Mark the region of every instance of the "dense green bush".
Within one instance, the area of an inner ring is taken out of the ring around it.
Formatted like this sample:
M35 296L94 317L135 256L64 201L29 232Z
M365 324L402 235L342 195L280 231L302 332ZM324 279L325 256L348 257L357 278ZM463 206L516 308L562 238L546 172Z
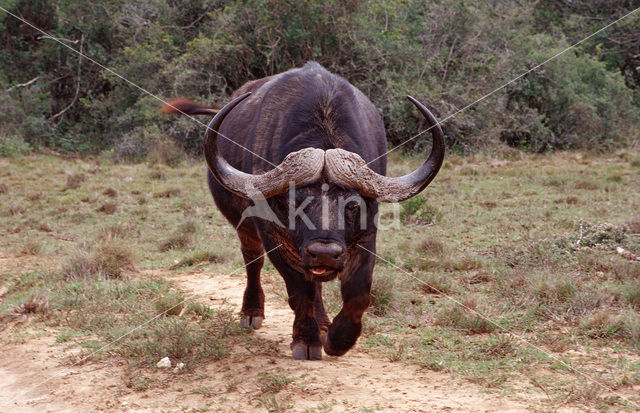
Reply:
M501 136L510 145L523 147L538 152L554 149L576 148L605 149L622 144L628 139L640 132L638 128L638 108L632 104L632 92L626 86L623 78L619 73L608 71L605 63L597 60L591 56L578 53L572 50L549 62L542 68L521 79L509 91L505 114L508 118ZM514 60L523 62L523 66L533 66L551 52L559 53L568 47L567 43L543 34L530 37Z
M445 0L431 2L420 0L205 0L132 2L127 0L66 1L54 0L0 0L1 5L134 83L136 87L3 12L0 16L0 155L41 148L92 153L109 150L117 160L129 162L144 159L159 140L171 139L193 154L199 154L205 126L190 119L161 116L156 112L160 102L144 90L164 99L183 96L207 102L226 103L229 95L246 81L287 70L313 59L347 79L369 96L382 113L391 145L400 144L426 127L423 119L403 96L410 94L427 104L443 123L449 146L462 152L503 143L535 151L565 148L605 149L638 140L639 17L633 16L564 55L458 114L458 111L537 64L607 23L638 6L632 1L597 0L594 5L575 5L559 0L528 2ZM426 150L431 139L424 134L405 145L405 149ZM587 12L599 18L592 21L583 18Z

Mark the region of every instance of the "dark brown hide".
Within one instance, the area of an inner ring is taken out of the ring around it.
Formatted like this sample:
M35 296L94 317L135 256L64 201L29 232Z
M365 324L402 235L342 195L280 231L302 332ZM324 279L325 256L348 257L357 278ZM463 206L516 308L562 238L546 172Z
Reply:
M259 328L264 317L264 295L260 282L260 272L264 262L263 255L266 250L271 261L284 279L289 297L289 303L295 314L291 347L295 359L321 359L323 350L330 355L343 355L354 345L361 332L363 313L370 304L370 292L375 256L366 250L375 251L377 201L366 195L360 205L349 204L344 219L346 225L340 226L334 213L339 199L361 196L354 187L332 183L326 173L315 181L296 186L294 199L288 194L280 194L270 197L265 201L283 226L271 220L241 216L254 202L232 192L215 179L209 171L208 181L215 203L226 218L237 230L247 270L247 284L242 305L243 325ZM328 72L317 63L311 62L302 67L245 84L232 95L233 99L251 91L249 96L226 114L219 129L218 152L234 169L251 174L261 174L282 163L287 155L306 148L341 149L358 155L375 174L385 175L387 146L383 122L377 110L367 97L344 79ZM326 315L321 297L322 282L336 277L340 279L343 307L332 321ZM303 225L300 217L293 216L295 225L290 225L290 200L295 206L306 205L304 211L312 225ZM323 197L333 209L329 223L322 222ZM360 218L364 218L365 226L360 225Z

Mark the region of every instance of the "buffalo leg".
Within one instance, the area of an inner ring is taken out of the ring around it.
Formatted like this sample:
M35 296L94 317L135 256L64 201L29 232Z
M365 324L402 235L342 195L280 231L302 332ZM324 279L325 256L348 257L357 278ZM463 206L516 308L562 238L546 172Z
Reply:
M265 296L261 286L260 273L264 263L264 251L262 243L258 235L254 223L248 220L242 223L238 229L238 234L241 244L241 249L246 267L247 277L247 283L243 298L241 324L244 327L260 328L264 317L264 302Z
M285 277L289 299L289 304L295 315L293 327L293 339L291 346L293 357L295 359L322 360L322 345L320 339L318 322L316 320L315 304L316 298L316 284L305 280L297 274L293 277Z
M329 319L326 314L323 301L322 294L322 282L316 282L315 285L316 289L315 294L314 306L315 314L315 318L319 327L320 334L326 334L331 323Z
M374 260L372 254L368 257L364 257L365 264L349 277L343 280L341 284L341 293L343 301L343 306L341 310L333 320L326 333L321 336L325 352L329 355L336 356L340 356L344 354L354 345L361 333L362 325L362 316L364 312L368 307L370 303L370 292L372 277L371 278Z
M247 285L243 297L241 326L259 329L264 318L264 295L260 281L260 272L264 263L264 250L263 245L254 223L250 218L242 221L242 213L249 205L248 201L233 194L220 185L209 171L207 175L209 187L218 208L229 222L236 227L247 272Z
M281 239L278 233L272 232L270 237L264 237L264 248L274 252L269 254L269 258L284 280L289 298L289 306L294 311L293 330L293 340L290 346L295 360L322 360L322 345L316 319L316 292L317 290L322 301L322 295L315 282L306 280L303 274L290 266L283 252L277 249L284 244L279 241ZM321 312L324 313L324 307Z
M270 254L271 261L284 279L289 299L289 305L294 312L294 318L291 348L294 359L322 360L322 344L320 340L319 326L315 316L325 314L322 306L319 314L316 310L317 294L321 301L321 291L315 282L308 281L301 273L290 266L281 254ZM269 244L273 239L266 239L265 249L271 250L276 247Z

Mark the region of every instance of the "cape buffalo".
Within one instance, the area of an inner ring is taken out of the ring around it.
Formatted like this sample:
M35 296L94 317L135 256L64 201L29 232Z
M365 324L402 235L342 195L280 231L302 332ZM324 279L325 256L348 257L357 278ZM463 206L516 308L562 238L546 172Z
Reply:
M363 93L344 79L329 72L314 61L302 67L246 83L232 95L233 100L221 109L199 105L187 100L175 100L164 107L162 111L189 114L216 114L206 131L204 151L208 167L208 183L216 205L229 222L236 227L247 272L247 283L243 299L241 325L259 329L264 318L264 295L260 280L265 252L286 283L290 306L295 314L291 347L294 359L322 359L322 348L328 355L341 356L354 345L361 332L363 312L368 308L375 256L370 251L375 251L378 202L398 202L417 195L432 181L442 164L445 148L442 130L433 115L417 100L408 97L427 120L433 136L432 150L425 163L411 174L394 178L385 176L387 145L383 121L375 107ZM326 315L322 299L322 283L336 278L340 279L343 308L332 321Z

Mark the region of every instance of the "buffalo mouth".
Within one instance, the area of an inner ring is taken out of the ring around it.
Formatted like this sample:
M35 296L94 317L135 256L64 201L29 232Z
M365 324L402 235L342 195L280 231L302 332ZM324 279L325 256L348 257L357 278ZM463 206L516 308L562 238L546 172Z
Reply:
M338 274L338 269L330 267L324 266L313 266L307 269L308 274L313 281L329 281L335 278Z

